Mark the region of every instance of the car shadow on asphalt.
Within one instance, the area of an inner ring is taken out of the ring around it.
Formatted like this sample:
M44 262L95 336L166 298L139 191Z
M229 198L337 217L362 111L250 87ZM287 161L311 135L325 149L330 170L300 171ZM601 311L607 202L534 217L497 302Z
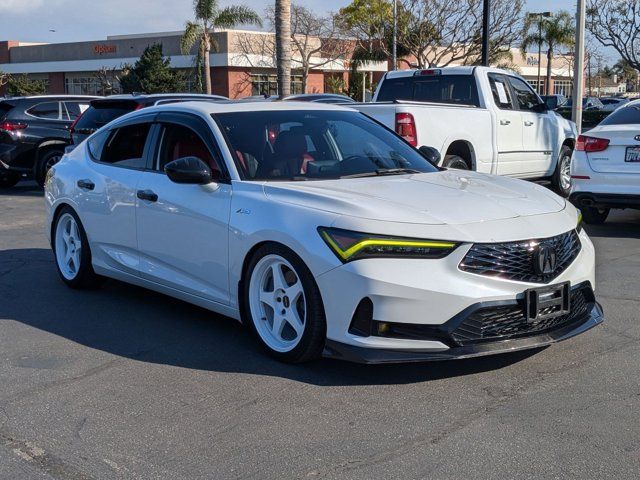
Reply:
M242 373L280 377L320 386L331 386L414 383L474 374L502 368L536 354L539 350L465 360L395 365L361 365L326 359L299 365L283 364L266 356L244 328L234 320L152 291L110 280L97 290L72 290L64 285L56 272L51 251L47 249L17 249L0 251L0 289L4 298L0 305L0 321L13 320L88 347L138 361L199 370Z
M640 211L634 210L625 210L621 211L616 211L612 212L606 222L600 225L584 225L589 236L594 237L619 238L627 238L640 239Z
M42 197L44 193L43 189L36 183L31 181L21 181L16 185L12 187L8 188L0 188L0 197L5 196L15 196L19 197L21 196L38 197L38 196Z

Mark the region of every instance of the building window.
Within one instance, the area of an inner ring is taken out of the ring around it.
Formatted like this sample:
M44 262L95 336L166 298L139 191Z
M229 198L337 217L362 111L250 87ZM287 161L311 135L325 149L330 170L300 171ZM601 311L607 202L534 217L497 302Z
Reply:
M558 94L563 95L566 97L570 97L572 93L572 80L556 80L554 83L554 94Z
M278 95L277 82L277 76L270 74L251 74L252 95ZM291 94L298 94L303 93L302 88L302 75L291 75Z
M531 86L539 95L543 95L546 94L546 79L541 77L540 82L540 88L538 88L538 82L537 78L533 78L535 79L527 79L527 81Z
M76 77L65 77L65 93L73 95L108 95L120 92L120 84L116 77L109 77L106 79L100 79L94 76L80 76Z

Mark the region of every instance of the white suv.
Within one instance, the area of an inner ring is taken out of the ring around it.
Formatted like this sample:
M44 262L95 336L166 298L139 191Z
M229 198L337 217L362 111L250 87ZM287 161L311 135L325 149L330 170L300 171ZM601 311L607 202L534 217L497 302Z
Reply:
M611 208L633 208L640 209L640 99L621 106L587 134L579 136L571 164L571 189L570 200L581 209L586 223L604 223Z

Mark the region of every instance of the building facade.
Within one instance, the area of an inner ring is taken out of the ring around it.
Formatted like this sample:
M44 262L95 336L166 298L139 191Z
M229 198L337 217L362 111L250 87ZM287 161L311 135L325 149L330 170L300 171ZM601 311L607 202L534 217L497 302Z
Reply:
M170 57L171 67L183 72L185 80L184 91L197 91L195 68L196 62L195 50L184 55L180 48L181 31L173 32L111 36L104 40L49 44L22 43L15 41L0 41L0 71L11 74L25 74L34 79L44 81L50 94L80 94L101 95L119 92L118 76L125 65L135 63L147 47L154 44L162 44L164 56ZM233 98L264 94L277 94L277 84L275 62L275 35L268 32L229 30L214 33L216 52L210 56L213 93ZM319 38L309 38L305 43L309 52L319 52L305 57L293 48L291 92L296 93L321 93L339 90L339 86L346 87L349 81L349 58L354 45L345 39L343 51L332 51L330 55L323 56ZM540 82L538 86L538 53L523 54L517 49L512 49L508 67L521 75L543 95L546 91L546 55L541 55ZM572 57L560 55L553 58L551 93L572 95ZM390 66L386 61L366 64L360 71L369 72L367 88L379 80ZM399 63L399 68L411 68L410 58ZM309 67L307 76L302 74L306 63Z

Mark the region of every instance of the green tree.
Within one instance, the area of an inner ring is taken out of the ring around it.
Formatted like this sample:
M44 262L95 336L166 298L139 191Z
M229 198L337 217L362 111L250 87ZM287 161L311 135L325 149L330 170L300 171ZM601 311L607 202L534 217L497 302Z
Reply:
M262 24L260 17L254 10L244 6L231 6L221 9L217 0L194 0L195 21L188 21L185 26L185 31L181 39L181 49L183 54L187 54L197 47L196 67L198 71L204 70L205 86L206 93L211 94L212 88L210 66L210 54L212 50L217 50L217 46L212 34L218 29L228 29L233 28L240 24L251 24L261 26Z
M546 91L547 95L551 94L552 61L555 51L561 46L572 47L574 43L575 31L575 22L573 16L568 12L563 10L556 13L549 17L543 17L537 16L533 17L527 16L523 28L523 38L521 44L521 49L523 53L528 49L534 46L545 45L547 49Z
M46 93L46 83L42 80L35 80L31 79L25 74L17 76L11 76L7 83L7 92L9 96L18 96L41 95Z
M290 94L291 90L291 0L275 0L275 26L276 48L276 60L277 72L278 92L281 98Z
M162 44L153 44L145 49L141 57L133 66L125 65L121 74L120 82L123 93L141 92L150 93L170 93L183 91L184 87L184 82L181 74L171 69L170 64L170 58L163 56Z

